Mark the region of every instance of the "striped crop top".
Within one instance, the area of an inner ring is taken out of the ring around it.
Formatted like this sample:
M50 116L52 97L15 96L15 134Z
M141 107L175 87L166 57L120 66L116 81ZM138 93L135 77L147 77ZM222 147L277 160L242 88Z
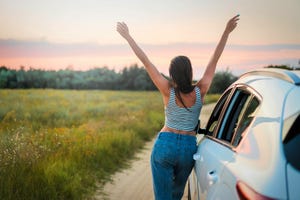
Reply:
M202 106L200 90L196 85L195 89L196 95L196 100L194 105L190 107L188 107L188 111L185 107L179 107L176 103L176 97L174 88L171 88L170 92L170 96L168 104L165 108L165 125L170 128L177 130L189 131L193 131L197 124Z

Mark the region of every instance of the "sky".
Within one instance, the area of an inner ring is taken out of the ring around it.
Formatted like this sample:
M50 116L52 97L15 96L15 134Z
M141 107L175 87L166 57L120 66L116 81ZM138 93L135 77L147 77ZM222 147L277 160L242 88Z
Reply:
M282 65L297 66L300 59L300 0L294 0L162 0L50 0L28 0L24 1L16 0L0 0L0 65L18 69L21 65L27 69L31 68L53 70L71 68L75 70L87 70L92 68L105 66L117 71L135 64L142 65L132 52L125 40L116 31L116 24L119 20L127 23L132 36L162 73L168 74L168 68L170 60L177 55L187 55L191 60L195 76L201 76L225 28L227 21L236 14L240 14L240 20L237 27L230 35L225 49L218 63L218 70L229 70L237 75L246 71L268 65Z

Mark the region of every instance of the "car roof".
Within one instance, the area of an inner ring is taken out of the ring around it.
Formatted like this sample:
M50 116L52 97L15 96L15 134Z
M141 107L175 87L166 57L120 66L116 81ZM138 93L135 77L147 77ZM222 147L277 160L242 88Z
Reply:
M258 75L258 76L262 76L278 78L282 80L286 81L295 85L300 85L300 70L289 70L274 68L263 68L251 71L250 71L240 76L242 77L239 78L244 78L246 77Z

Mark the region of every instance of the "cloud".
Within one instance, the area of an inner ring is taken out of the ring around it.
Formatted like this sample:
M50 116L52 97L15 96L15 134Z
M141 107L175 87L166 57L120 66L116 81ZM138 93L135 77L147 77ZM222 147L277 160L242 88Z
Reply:
M21 65L45 68L57 69L71 65L78 69L87 69L96 66L105 66L117 68L121 68L139 62L127 44L109 44L105 45L93 43L52 43L44 40L38 41L25 41L9 39L9 40L0 39L0 65L4 65L15 68ZM293 65L297 63L300 58L300 44L285 44L253 45L228 44L225 49L218 63L218 69L228 68L235 70L246 70L253 67L280 64L289 64ZM161 44L157 45L145 44L140 45L145 51L154 64L163 72L167 72L168 66L170 61L174 56L181 55L186 55L190 57L195 70L203 70L210 58L216 45L212 43L172 43L168 44Z
M15 57L54 57L77 56L106 56L119 55L132 54L127 44L119 44L103 45L92 43L79 43L75 44L69 43L52 43L45 41L25 41L9 39L6 40L0 39L0 58ZM147 44L141 44L142 48L156 55L157 54L161 55L161 53L167 54L178 55L175 53L192 54L205 51L211 54L216 44L208 43L172 43L170 44L153 45ZM300 44L271 44L269 45L228 45L226 48L232 51L265 52L288 51L300 51Z
M117 50L121 52L125 50L126 51L125 45L101 45L89 43L68 44L66 43L52 43L45 41L31 41L11 40L13 39L5 40L0 40L0 57L4 58L5 57L55 57L78 56L84 56L109 55L113 53L113 52Z

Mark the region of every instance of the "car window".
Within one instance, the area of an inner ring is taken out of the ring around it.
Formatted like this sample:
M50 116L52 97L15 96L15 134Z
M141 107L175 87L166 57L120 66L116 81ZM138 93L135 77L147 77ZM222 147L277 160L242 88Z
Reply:
M298 170L300 170L300 158L299 154L300 138L300 115L298 112L298 117L296 114L296 120L294 117L290 117L290 118L286 120L293 120L292 126L291 127L288 132L288 133L283 142L284 146L284 150L287 161L288 162L295 168Z
M220 127L218 131L217 138L230 144L234 146L237 146L241 140L245 131L250 124L254 116L254 114L259 105L259 101L254 95L247 91L238 88L235 91L227 107L221 122Z
M224 115L220 128L218 132L217 138L230 142L232 138L234 133L234 129L236 128L238 120L238 118L245 103L245 102L250 95L238 89L237 89L232 97Z
M233 146L237 146L241 140L246 129L248 128L254 117L254 115L259 105L259 100L255 97L253 97L250 101L247 106L243 106L246 108L243 115L240 115L238 122L239 126L238 127L236 131L235 129L235 135L232 142Z
M208 135L212 136L216 127L217 127L218 123L221 113L222 110L231 91L231 89L227 91L226 91L224 95L222 95L222 96L216 105L211 115L206 127L206 131L205 134Z

